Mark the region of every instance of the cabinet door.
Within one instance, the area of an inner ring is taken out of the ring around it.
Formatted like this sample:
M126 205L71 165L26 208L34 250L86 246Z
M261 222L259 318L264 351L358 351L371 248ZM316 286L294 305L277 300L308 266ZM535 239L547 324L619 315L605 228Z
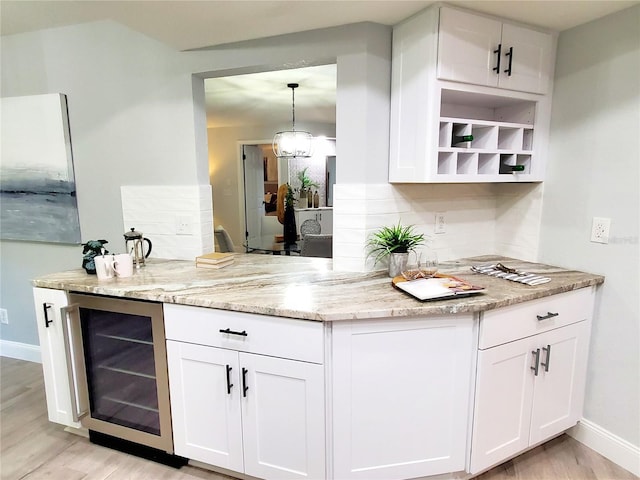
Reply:
M325 479L324 369L322 365L251 354L240 353L241 377L242 428L243 432L245 473L255 477L285 479Z
M73 420L72 403L67 360L65 353L65 345L64 330L62 324L66 319L61 316L60 308L68 306L68 299L65 291L40 288L33 289L37 325L39 337L48 413L49 421L77 428L81 427L80 423Z
M477 378L472 441L470 473L476 473L507 458L528 447L534 376L531 368L534 359L532 352L534 343L530 337L478 352Z
M242 438L240 402L241 391L237 352L228 350L173 341L167 341L167 354L175 454L239 472L243 472Z
M535 380L531 425L530 444L535 444L551 437L575 425L582 415L582 408L584 396L588 347L589 324L585 321L539 335L538 346L541 350L539 373Z
M464 470L470 397L472 354L472 316L461 315L426 319L337 322L333 327L333 449L335 478L365 480L420 477Z
M502 31L502 50L503 54L499 79L499 87L535 93L547 93L552 66L553 50L553 37L549 34L536 31L504 23ZM507 74L510 59L506 55L511 51L511 75Z
M493 70L498 61L498 54L494 53L501 41L501 22L481 16L471 14L443 7L440 11L440 22L438 56L438 77L442 79L489 86L498 86L499 73Z
M321 225L321 234L333 234L333 214L332 210L328 209L322 209L317 211L317 218Z

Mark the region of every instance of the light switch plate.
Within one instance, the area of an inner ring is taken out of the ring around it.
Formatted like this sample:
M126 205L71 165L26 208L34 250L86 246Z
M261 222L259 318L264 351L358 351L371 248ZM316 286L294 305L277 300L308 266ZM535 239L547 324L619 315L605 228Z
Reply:
M445 213L443 212L438 212L435 214L435 218L434 233L437 234L443 234L446 232L446 228Z

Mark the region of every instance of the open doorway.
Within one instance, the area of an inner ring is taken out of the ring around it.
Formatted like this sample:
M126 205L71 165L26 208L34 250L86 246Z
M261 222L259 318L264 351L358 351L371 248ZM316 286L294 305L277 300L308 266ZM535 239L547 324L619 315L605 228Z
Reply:
M305 68L204 79L207 110L207 130L210 182L212 187L214 227L224 226L237 248L242 248L246 243L244 188L244 173L240 157L242 144L260 145L265 144L270 148L274 132L291 129L291 91L286 85L292 81L300 84L295 99L296 127L310 132L315 136L335 137L336 64Z

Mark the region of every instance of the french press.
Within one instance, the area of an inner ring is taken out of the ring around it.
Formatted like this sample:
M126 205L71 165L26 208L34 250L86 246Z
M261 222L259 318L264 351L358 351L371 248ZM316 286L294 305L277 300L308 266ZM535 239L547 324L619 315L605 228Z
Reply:
M124 232L126 251L133 257L133 261L137 268L144 266L146 257L148 258L152 250L152 244L150 240L146 238L144 238L142 233L137 231L132 227L129 232ZM147 249L145 253L145 242L147 245Z

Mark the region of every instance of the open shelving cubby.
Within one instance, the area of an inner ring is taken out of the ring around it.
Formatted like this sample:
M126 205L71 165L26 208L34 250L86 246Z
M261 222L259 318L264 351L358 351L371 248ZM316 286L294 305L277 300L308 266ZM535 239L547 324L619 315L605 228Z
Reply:
M526 181L535 180L532 176L534 158L533 151L536 102L507 96L487 95L456 90L442 89L441 95L437 175L445 177L450 181ZM473 135L473 141L452 144L453 136ZM512 166L518 166L518 171L513 170Z

